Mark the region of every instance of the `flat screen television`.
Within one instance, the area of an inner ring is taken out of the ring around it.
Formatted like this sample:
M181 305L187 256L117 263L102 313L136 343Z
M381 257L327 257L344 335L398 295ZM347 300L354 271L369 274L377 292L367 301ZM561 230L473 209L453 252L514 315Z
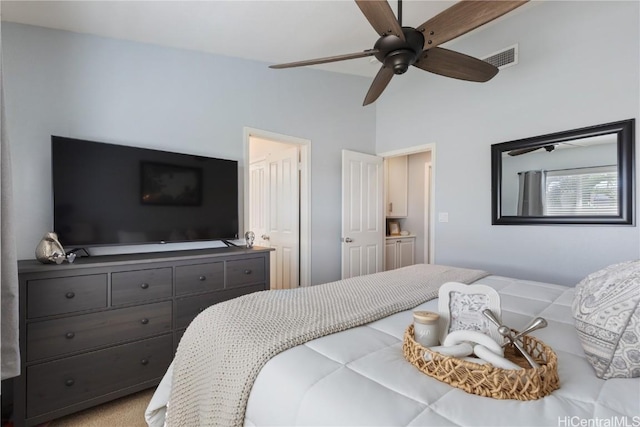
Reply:
M164 243L235 239L238 234L238 166L236 161L68 138L52 135L52 169L54 212L54 229L64 247L85 247L122 244Z

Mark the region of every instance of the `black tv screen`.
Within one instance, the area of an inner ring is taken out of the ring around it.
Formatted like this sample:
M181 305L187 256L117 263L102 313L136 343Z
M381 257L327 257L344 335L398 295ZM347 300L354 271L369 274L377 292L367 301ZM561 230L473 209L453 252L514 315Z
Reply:
M54 228L62 245L81 247L122 244L162 243L230 239L236 238L238 233L238 171L237 161L206 157L52 136L52 160L54 215Z

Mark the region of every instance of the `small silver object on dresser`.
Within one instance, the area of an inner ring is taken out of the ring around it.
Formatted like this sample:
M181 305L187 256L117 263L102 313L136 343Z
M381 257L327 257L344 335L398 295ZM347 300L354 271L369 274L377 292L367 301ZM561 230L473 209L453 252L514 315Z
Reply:
M60 264L65 260L70 263L74 262L76 255L73 251L67 254L59 241L56 232L47 232L36 247L35 253L36 259L40 262L45 264L50 263Z
M248 248L252 248L254 243L255 237L255 233L252 231L246 231L245 234L246 247Z
M61 264L65 258L65 252L59 241L56 233L52 232L47 232L36 247L35 253L36 259L42 263L50 263Z

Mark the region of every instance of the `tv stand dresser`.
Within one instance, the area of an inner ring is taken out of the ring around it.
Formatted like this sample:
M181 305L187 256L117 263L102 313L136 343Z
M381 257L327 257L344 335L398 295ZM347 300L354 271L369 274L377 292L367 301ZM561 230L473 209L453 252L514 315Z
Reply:
M14 380L14 421L17 426L38 424L112 400L157 385L168 368L183 332L198 313L213 304L250 293L269 289L269 248L250 248L232 247L227 248L79 258L72 264L41 264L35 260L19 261L21 376Z

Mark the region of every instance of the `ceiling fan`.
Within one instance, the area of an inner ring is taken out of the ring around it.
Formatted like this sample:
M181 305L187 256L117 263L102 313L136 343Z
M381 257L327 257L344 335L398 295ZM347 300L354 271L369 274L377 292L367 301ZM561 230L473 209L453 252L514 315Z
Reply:
M516 156L524 154L544 148L547 152L551 152L554 151L555 147L558 144L551 144L549 145L534 147L525 148L512 150L508 152L508 155L512 156Z
M295 62L273 65L269 68L279 69L320 64L352 59L375 56L383 65L375 77L362 105L369 105L378 98L387 86L394 74L404 74L410 65L440 75L469 81L486 82L495 76L498 70L495 66L470 56L446 49L437 46L464 34L499 17L524 4L529 0L506 0L490 1L464 0L455 4L416 28L402 26L402 0L398 0L398 17L395 16L387 0L355 0L365 17L380 36L373 48L355 53Z

